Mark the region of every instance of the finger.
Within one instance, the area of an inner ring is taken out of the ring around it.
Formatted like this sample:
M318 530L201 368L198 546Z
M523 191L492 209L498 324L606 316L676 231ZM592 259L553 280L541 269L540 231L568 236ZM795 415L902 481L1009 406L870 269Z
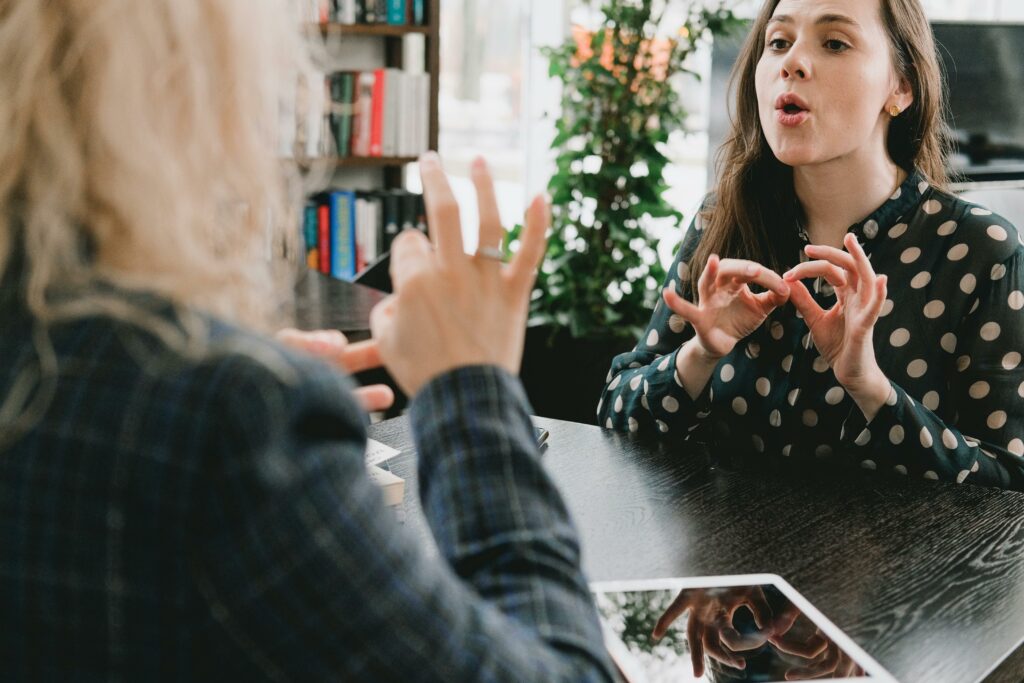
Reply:
M721 281L724 277L731 277L744 284L753 282L769 290L781 295L789 295L788 286L777 273L754 262L736 259L726 259L721 261L717 280Z
M766 316L774 310L785 303L790 298L789 294L783 296L772 291L768 291L757 295L752 295Z
M800 611L793 605L790 602L786 607L782 609L778 615L773 619L772 628L773 635L777 637L786 634L793 626L800 615Z
M478 242L479 246L495 248L500 246L504 232L502 226L495 193L493 180L488 166L482 157L477 157L473 162L471 168L471 177L476 191L479 214L479 235Z
M721 640L731 651L738 652L742 652L756 649L761 647L768 641L768 637L766 633L762 631L756 631L746 634L742 634L733 627L729 626L721 629Z
M430 243L427 237L417 230L404 230L394 240L392 244L389 270L395 292L401 291L405 283L418 273L430 266L433 256Z
M844 243L848 251L853 257L860 281L866 284L873 284L875 280L875 274L872 266L863 249L857 240L855 235L848 233L844 239Z
M531 288L538 268L544 256L548 231L551 221L550 205L543 195L537 195L528 208L520 238L520 246L506 270L506 276L513 287L523 290Z
M704 648L709 654L719 661L723 663L738 669L745 669L745 659L729 651L723 647L714 631L710 630L705 633L703 641Z
M839 287L847 285L847 278L844 270L826 261L818 260L801 263L785 273L783 277L788 280L802 280L810 278L824 277L826 281L834 287Z
M689 608L689 591L683 589L676 597L659 619L652 632L652 636L656 639L660 639L665 633L670 625ZM690 622L695 621L691 618Z
M374 412L386 410L392 406L395 398L393 390L386 385L381 384L355 388L354 394L366 412Z
M379 347L376 341L371 339L365 341L349 344L335 357L336 362L350 373L357 373L366 370L380 367L382 363Z
M849 276L851 275L855 276L858 272L857 265L852 255L844 251L831 247L823 245L807 245L804 252L813 259L818 259L825 260L847 271Z
M381 345L386 343L382 340L389 339L388 335L394 314L395 300L395 295L389 295L371 309L369 320L371 333L374 339Z
M665 287L662 292L665 303L673 312L692 324L699 318L700 310L697 306L677 294L674 287Z
M703 677L704 669L704 665L702 639L703 635L701 631L698 627L697 621L691 613L687 626L687 642L689 646L692 666L695 678L699 678Z
M720 261L719 257L715 254L711 254L708 259L705 267L698 281L698 292L700 302L704 302L711 296L712 284L716 279Z
M464 261L464 249L462 240L459 208L443 170L438 155L433 152L428 152L420 157L420 172L428 219L429 231L438 253L439 260L443 265L451 266Z
M285 328L275 333L275 338L280 342L292 348L304 351L312 355L323 357L332 357L341 352L347 344L347 339L339 330L321 330L303 331L293 328Z
M803 283L798 280L789 281L791 289L791 294L789 299L804 317L806 324L812 328L825 313L823 309L817 304Z
M828 641L819 633L815 633L805 641L801 641L794 639L789 639L778 636L772 636L767 639L773 645L781 652L806 659L814 658L820 655L828 645Z
M763 630L771 624L773 612L760 588L756 588L749 596L744 604L750 609L753 615L757 628Z
M876 295L869 310L870 319L872 326L878 319L887 296L887 275L882 275L877 278L875 283L876 291Z

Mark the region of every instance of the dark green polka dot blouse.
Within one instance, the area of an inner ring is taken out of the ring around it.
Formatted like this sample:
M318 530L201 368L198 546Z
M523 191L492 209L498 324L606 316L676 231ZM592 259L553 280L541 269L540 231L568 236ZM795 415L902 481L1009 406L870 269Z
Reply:
M606 428L659 434L666 440L698 439L717 449L741 450L757 457L859 465L862 469L902 476L990 485L1024 490L1024 238L1004 218L934 188L914 172L874 214L852 227L878 274L888 274L888 295L873 333L877 361L893 385L888 401L870 423L839 383L811 341L806 325L790 302L780 308L718 363L710 381L696 401L688 397L675 371L677 350L694 335L693 328L659 301L643 337L633 351L615 357L597 412L600 424ZM702 235L699 217L686 232L666 282L692 301L689 261ZM820 279L804 281L820 306L827 309L836 302L832 287Z

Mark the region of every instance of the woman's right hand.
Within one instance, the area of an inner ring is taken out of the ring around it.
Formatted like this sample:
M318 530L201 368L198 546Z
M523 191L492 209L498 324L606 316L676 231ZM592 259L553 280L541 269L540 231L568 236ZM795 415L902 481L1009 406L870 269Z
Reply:
M476 257L464 253L458 205L435 152L421 156L420 166L432 245L422 233L409 229L398 236L392 245L391 272L395 292L375 307L371 314L370 327L386 368L407 395L412 396L434 377L459 367L474 365L496 365L517 376L522 356L530 295L537 270L544 253L551 212L545 199L537 196L528 209L519 249L508 264L487 256L499 250L504 232L499 215L491 174L481 158L472 165L472 177L477 193L480 218L478 243L483 250Z
M692 325L695 332L694 342L707 360L715 361L729 354L738 341L746 337L756 330L773 310L788 301L790 288L777 273L752 261L733 259L721 259L712 253L697 284L699 299L697 306L686 300L671 287L663 289L663 298L669 308ZM750 290L749 283L755 283L768 290L756 295Z

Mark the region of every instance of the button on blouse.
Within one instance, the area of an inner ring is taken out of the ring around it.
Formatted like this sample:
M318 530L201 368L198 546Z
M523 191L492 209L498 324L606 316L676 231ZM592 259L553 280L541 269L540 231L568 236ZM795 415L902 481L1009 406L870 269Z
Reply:
M692 327L660 301L644 334L633 351L615 357L598 409L599 423L608 428L661 434L664 439L698 439L717 449L739 449L761 457L858 464L862 469L926 479L976 483L1024 490L1024 240L1008 220L931 186L914 172L873 215L851 227L878 274L888 274L888 295L872 335L877 362L892 384L888 401L869 423L816 350L804 321L790 302L773 312L757 331L741 341L718 364L702 394L694 401L685 391L675 370L679 347L695 335ZM699 215L687 230L665 282L693 301L690 261L703 233ZM821 278L805 281L819 305L827 309L836 303L834 290Z

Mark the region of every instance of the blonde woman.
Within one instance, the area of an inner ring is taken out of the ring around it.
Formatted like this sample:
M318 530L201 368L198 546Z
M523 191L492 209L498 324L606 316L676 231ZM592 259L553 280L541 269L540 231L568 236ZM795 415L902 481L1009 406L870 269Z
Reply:
M508 266L486 256L502 236L490 176L482 162L473 168L480 201L482 257L463 254L457 208L435 155L421 160L434 246L416 232L399 237L392 252L396 293L372 313L375 343L347 348L338 336L285 334L284 338L355 367L384 363L410 396L422 498L440 554L427 551L394 519L364 469L365 419L347 377L305 353L290 351L266 335L286 323L287 269L267 260L268 231L290 212L270 130L295 48L295 19L275 0L0 0L0 633L0 679L535 681L611 680L596 617L580 567L578 540L560 498L541 467L517 373L530 288L549 219L542 199L530 206L522 251ZM371 406L390 397L364 393Z
M943 86L931 30L919 0L767 0L756 18L735 70L736 107L732 133L721 155L721 180L679 249L661 302L635 351L616 358L598 412L602 425L657 434L668 440L702 439L718 451L745 452L759 462L793 463L798 467L851 466L884 475L1024 489L1024 317L1024 240L1008 221L947 192L943 140Z

